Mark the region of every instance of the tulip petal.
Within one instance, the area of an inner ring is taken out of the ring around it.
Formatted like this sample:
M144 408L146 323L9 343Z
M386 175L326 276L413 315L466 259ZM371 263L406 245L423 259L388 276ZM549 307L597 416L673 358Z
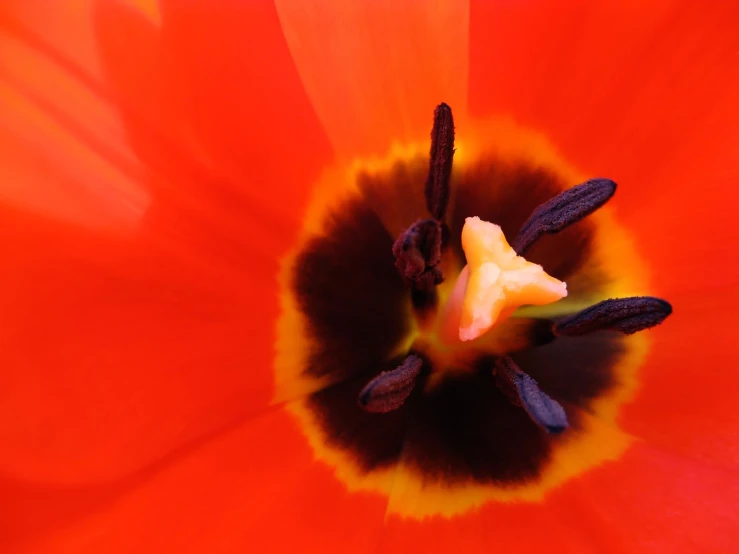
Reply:
M89 201L70 208L54 196L48 204L63 208L63 215L2 197L0 244L3 254L0 300L4 317L0 362L3 372L0 433L5 448L0 469L7 476L60 484L97 483L121 478L234 420L262 411L272 401L274 324L278 309L276 276L278 260L294 236L312 178L329 153L318 123L296 128L297 136L283 132L288 120L311 121L307 100L292 102L274 128L268 113L252 111L250 125L262 132L251 137L249 163L256 167L250 180L241 181L208 141L192 133L187 95L176 92L179 74L170 69L175 51L151 14L118 2L100 0L80 13L94 23L106 101L113 104L125 123L109 134L106 117L117 120L71 85L77 66L44 41L44 53L67 62L27 72L20 54L7 58L23 84L68 120L96 139L84 143L79 136L65 137L64 145L79 157L59 155L56 159L84 186L107 186L88 166L89 149L101 143L114 154L127 151L138 168L132 181L146 190L148 204L125 234L100 233L83 215L108 224L112 215ZM246 47L282 40L273 7L263 3L240 15L258 30ZM245 79L269 82L275 67L257 63ZM51 134L47 125L26 145L32 154ZM161 27L170 26L178 5L163 5ZM295 95L303 94L296 75L293 90L278 77L273 86ZM75 193L73 180L61 174L59 193ZM17 169L18 187L32 180L31 167ZM301 140L309 145L302 154L284 161ZM44 19L24 18L26 27L38 31ZM102 198L117 210L124 202L104 194ZM23 34L17 53L33 49ZM58 80L43 81L52 69L62 75ZM244 95L247 103L267 91ZM217 103L217 88L212 88L208 100ZM28 194L28 199L45 201L40 194ZM44 91L43 85L59 85L56 91ZM29 132L21 120L13 129ZM185 66L186 52L174 61ZM196 20L197 10L183 17ZM293 67L285 48L284 62ZM198 110L211 104L193 104Z
M169 205L176 201L198 211L200 216L223 226L224 220L238 226L233 231L243 242L254 243L254 236L239 228L251 224L260 235L276 233L288 238L296 229L315 178L331 157L329 146L302 87L284 42L272 2L262 1L244 4L201 2L161 2L161 26L155 26L138 12L106 0L98 0L94 18L104 67L117 93L133 147L152 171L150 187Z
M189 131L217 167L238 181L237 186L266 209L278 209L292 220L300 217L312 183L331 157L329 144L300 81L279 22L273 1L227 2L163 0L161 4L161 39L167 64L160 82L169 95L164 101L173 101L186 119Z
M729 552L737 542L734 390L733 318L737 302L736 231L725 228L736 205L736 188L726 184L737 175L733 151L739 112L728 103L739 82L726 57L737 50L735 10L730 3L673 12L674 1L642 5L579 2L538 10L539 2L497 4L491 10L473 0L472 110L483 115L503 104L525 125L544 131L569 161L630 184L616 211L641 239L639 250L655 263L653 278L657 292L695 291L673 300L677 316L656 331L637 401L624 412L618 425L643 440L618 459L577 476L533 503L489 502L462 517L405 520L391 513L384 496L346 487L311 451L296 422L280 407L271 408L277 260L295 236L314 177L331 156L328 140L342 158L385 151L389 141L415 139L427 132L430 109L440 100L465 102L467 65L457 49L466 51L468 11L443 8L420 26L413 7L382 18L384 8L369 8L367 20L348 7L334 19L290 0L244 4L162 0L158 9L97 0L94 14L104 73L115 93L100 102L61 77L59 101L39 86L36 53L28 54L29 79L22 64L0 66L14 81L0 92L2 122L12 122L0 143L14 157L9 178L50 189L0 188L1 250L0 311L8 322L0 336L0 444L1 548L3 552L282 551L489 552L491 544L523 553L616 551ZM31 177L37 148L31 140L17 147L31 114L43 123L39 150L54 162L53 170ZM67 119L55 109L91 98L90 118ZM0 43L17 49L12 61L24 59L29 44ZM130 144L123 139L110 97L121 112ZM497 74L496 90L480 74L482 65ZM695 200L694 183L717 204ZM350 60L345 74L327 51ZM607 94L598 96L588 85L596 77ZM625 42L600 40L606 27ZM560 87L531 87L545 76ZM350 32L370 28L367 43ZM612 107L616 84L627 90ZM81 60L73 47L64 59ZM89 155L90 144L105 148Z
M0 201L80 225L87 225L106 232L128 232L139 222L150 202L148 193L139 180L142 173L141 165L125 142L123 126L111 98L103 89L89 23L82 14L65 2L49 7L33 1L28 3L12 2L4 4L0 12L0 155L3 161L0 167ZM52 47L52 40L62 44L59 49ZM38 26L46 26L42 35Z
M328 3L315 0L276 0L276 4L285 36L308 94L339 156L384 155L393 142L410 142L426 138L431 127L433 110L442 101L453 107L457 124L464 119L467 88L469 7L467 0L420 1L400 4L392 0Z
M584 474L560 489L554 491L539 503L505 503L489 504L462 518L429 518L422 521L410 521L395 517L388 518L378 551L389 554L419 550L431 554L440 554L457 549L463 544L465 552L485 554L493 544L498 549L508 548L524 554L535 554L543 551L580 553L603 552L672 552L689 554L697 551L718 554L732 551L738 539L735 510L738 489L736 475L724 469L681 459L637 442L621 459Z
M739 227L730 225L739 196L739 164L735 155L739 137L739 66L736 55L739 48L739 5L734 2L714 2L708 6L675 0L648 3L622 0L549 2L543 0L492 3L476 0L471 3L470 58L470 111L477 116L504 110L524 125L545 133L565 158L587 173L612 177L620 186L613 200L618 216L639 237L639 251L653 262L653 294L662 295L739 282L736 244L739 238ZM710 271L701 263L695 260L710 260Z
M589 527L592 535L598 538L599 552L648 552L687 554L698 552L721 554L733 551L739 539L736 512L736 502L739 497L739 481L735 472L709 464L705 464L667 454L644 443L637 443L618 463L608 464L576 481L571 488L553 496L550 505L568 515L571 523Z
M626 431L669 453L700 462L735 469L739 468L739 446L736 439L739 417L736 406L736 392L739 387L739 375L735 369L739 364L739 352L736 347L736 314L739 307L739 288L712 289L709 293L674 298L675 316L649 333L653 343L648 357L640 372L641 386L633 403L626 407L620 419Z
M3 385L0 395L0 439L4 445L0 469L3 474L59 483L95 482L119 477L230 421L266 407L271 398L272 376L270 371L272 328L260 318L270 318L268 302L255 306L249 291L270 289L267 275L236 275L215 271L161 247L158 237L142 233L134 237L113 238L26 212L4 208L0 212L3 222L0 242L3 258L0 298L4 322L0 340L0 363Z
M327 467L314 461L308 445L284 409L278 408L212 437L202 443L120 482L86 489L46 490L44 495L26 493L19 501L16 497L4 503L1 535L6 542L11 538L27 552L92 554L104 551L112 554L148 551L175 551L184 553L277 552L341 552L349 548L352 552L367 553L375 552L383 524L385 500L379 496L351 493L338 482Z

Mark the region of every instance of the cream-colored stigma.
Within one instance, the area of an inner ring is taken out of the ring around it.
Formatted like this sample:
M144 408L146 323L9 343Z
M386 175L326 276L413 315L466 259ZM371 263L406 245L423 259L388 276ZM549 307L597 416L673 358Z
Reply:
M550 276L539 265L529 262L517 254L509 244L499 226L476 217L467 218L462 233L462 244L468 263L459 276L449 300L449 312L458 314L458 335L460 340L467 341L476 339L507 318L518 308L524 305L546 305L567 296L566 284Z

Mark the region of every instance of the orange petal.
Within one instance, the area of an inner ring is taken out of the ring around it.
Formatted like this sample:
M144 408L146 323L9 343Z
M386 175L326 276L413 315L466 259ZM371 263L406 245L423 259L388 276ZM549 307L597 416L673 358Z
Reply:
M588 554L601 551L593 547L594 542L587 531L577 522L565 522L561 514L536 504L509 503L488 505L477 512L456 518L448 519L437 517L422 521L404 520L394 517L389 520L377 551L383 554L401 554L411 552L422 552L426 554L442 554L461 550L470 554L488 554L492 547L496 550L506 548L521 554L538 554L543 551Z
M76 483L117 478L236 418L265 407L272 397L271 348L276 290L271 292L272 301L254 302L254 290L270 297L269 275L213 272L197 258L183 258L160 247L158 236L140 234L135 238L112 238L22 212L3 209L0 239L3 261L0 294L4 325L0 338L0 363L3 379L0 407L1 473L41 481Z
M385 502L381 497L350 493L334 477L327 467L314 461L308 445L285 410L276 409L214 437L125 481L81 490L46 490L45 495L31 495L31 486L24 497L4 502L1 537L24 546L24 552L51 554L108 552L112 554L149 551L192 553L263 552L344 552L349 544L352 552L374 553L382 531Z
M588 529L597 546L594 550L600 552L645 552L687 554L698 552L721 554L735 551L739 542L739 530L736 525L736 500L739 496L739 481L735 472L670 455L638 442L622 459L583 476L570 487L553 496L548 507L565 513L571 525L579 525Z
M0 156L0 200L57 218L115 232L130 231L140 220L149 204L149 195L139 180L143 170L124 140L122 124L111 99L102 90L99 70L93 47L91 29L83 14L68 3L59 3L51 7L32 1L27 3L13 2L4 4L0 12ZM49 47L49 37L61 44L59 50ZM44 26L43 35L38 26Z
M409 552L422 552L426 554L442 554L457 551L473 554L487 554L493 546L497 550L507 549L522 554L539 554L544 551L578 554L589 554L602 551L594 546L597 542L593 540L592 533L581 522L569 520L564 516L562 508L553 509L547 502L538 503L518 502L493 502L460 517L446 518L437 516L420 521L402 519L396 516L389 517L378 551L384 554L399 554Z
M159 195L173 196L196 211L211 212L206 217L222 222L226 217L236 225L255 221L262 230L266 219L277 218L272 226L287 225L289 237L297 224L314 181L331 156L329 146L303 90L284 41L273 3L263 0L247 4L161 1L161 28L138 12L106 0L97 0L94 18L104 67L119 98L133 146L155 173L151 178L160 181L151 185Z
M535 554L543 551L576 553L611 552L721 553L734 551L739 538L735 524L734 507L738 491L736 475L724 470L675 458L638 443L618 461L606 464L561 487L539 503L508 503L488 504L475 513L459 518L447 519L436 517L419 522L390 517L378 551L389 554L413 551L436 554L462 549L472 554L489 552L492 544L497 549L508 548L524 554Z
M274 323L277 316L276 260L291 243L313 175L326 158L318 155L322 136L317 125L295 128L299 135L284 135L285 118L273 127L267 111L251 111L253 134L243 139L253 171L250 180L236 180L224 157L213 158L188 129L189 122L180 106L188 96L170 88L177 83L155 19L139 10L115 2L99 0L94 11L95 34L102 57L105 99L121 112L129 136L111 134L104 146L132 148L142 169L135 182L143 185L151 201L132 234L108 236L79 226L81 215L111 216L89 202L60 218L32 212L27 205L0 203L3 225L0 238L4 264L0 284L0 302L4 316L0 362L4 383L0 405L4 450L0 472L41 482L86 483L119 478L238 418L263 409L272 398ZM76 127L92 133L109 130L89 96L74 89L42 90L48 63L28 82L54 106L75 108L69 116ZM279 40L274 8L263 4L240 16L256 29L244 51ZM88 169L92 146L75 135L63 143L84 154L69 160L59 155L85 186L99 186L95 172ZM66 60L51 68L62 74L62 86L82 72L51 44L43 43L43 55ZM60 183L58 191L67 194L74 183L54 165L43 182ZM249 79L269 83L275 68L267 65L265 59L248 74ZM49 127L41 127L27 146L33 153L49 136ZM288 119L307 106L307 101L276 109ZM247 104L268 93L254 86L243 94ZM18 183L33 182L27 166L17 172ZM24 58L12 58L17 74L25 76ZM44 19L22 21L37 32ZM279 77L271 90L280 99ZM116 209L121 199L104 197ZM302 140L309 146L292 157ZM209 92L213 104L218 101L216 88ZM33 48L23 36L21 48ZM185 53L174 61L185 66Z
M739 178L739 165L735 153L739 138L739 67L736 56L739 46L739 4L719 1L707 6L682 1L649 2L610 0L595 3L576 0L565 2L545 1L491 3L475 0L471 4L470 110L479 115L502 111L511 114L519 122L546 134L566 158L588 174L610 176L621 185L613 201L620 218L636 231L641 252L654 262L656 292L661 293L739 282L736 244L739 230L725 223L733 217L739 188L733 185ZM711 272L691 260L712 260Z
M331 3L299 0L276 0L276 4L284 33L308 94L338 154L350 157L369 154L384 155L393 141L409 142L427 138L431 126L433 110L442 100L452 106L457 124L465 117L467 86L469 6L467 0L450 0L397 3L391 0Z
M102 75L90 19L90 10L95 0L67 0L50 4L44 0L6 0L0 9L3 19L3 25L17 37L22 37L32 42L34 46L54 45L53 52L43 47L37 54L49 56L48 62L66 60L72 65L84 69L85 74L93 79L101 80Z
M675 315L650 333L653 342L648 359L640 372L641 385L634 402L626 407L621 417L624 429L653 445L676 455L702 462L735 469L739 468L739 444L736 437L739 426L739 416L736 405L736 392L739 388L739 351L736 346L736 314L739 307L739 289L735 287L728 289L714 289L702 294L671 298Z
M244 3L166 0L161 3L163 45L171 63L163 76L170 81L175 102L179 102L193 133L210 156L242 181L241 186L258 201L264 201L268 207L281 202L293 208L292 215L302 208L311 184L331 156L328 142L300 81L281 29L274 3L266 0Z

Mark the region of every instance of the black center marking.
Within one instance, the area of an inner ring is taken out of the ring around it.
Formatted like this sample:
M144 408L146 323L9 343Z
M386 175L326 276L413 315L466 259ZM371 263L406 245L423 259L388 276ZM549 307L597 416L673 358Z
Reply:
M429 163L421 158L396 164L387 173L365 174L359 180L361 194L328 216L325 235L312 240L297 259L292 286L300 309L308 321L313 347L305 373L314 376L329 376L336 384L312 395L307 402L329 443L349 453L359 468L368 471L395 463L403 452L404 461L426 477L448 482L518 483L538 477L558 440L546 434L519 407L512 405L494 382L491 359L481 358L467 374L446 376L437 387L426 388L426 375L419 376L413 391L400 408L385 414L368 413L357 406L358 395L372 378L401 364L406 354L389 359L410 328L406 318L413 299L397 270L392 250L394 236L426 214L423 191ZM561 191L564 184L556 174L544 169L487 158L469 167L455 169L453 189L446 214L450 254L463 261L460 237L465 218L473 215L498 224L511 240L535 208ZM585 407L614 384L614 370L624 351L622 334L599 331L583 339L561 338L551 344L510 355L519 367L537 381L543 391L564 405L571 429L579 429L577 406ZM590 295L605 285L604 277L592 260L594 225L585 219L555 235L544 235L532 246L526 257L562 281L577 273L580 290L570 289L570 296Z

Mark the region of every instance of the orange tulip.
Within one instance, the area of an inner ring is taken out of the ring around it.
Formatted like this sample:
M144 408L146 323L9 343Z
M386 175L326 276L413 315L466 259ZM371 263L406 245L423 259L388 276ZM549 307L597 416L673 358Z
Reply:
M739 307L739 229L734 222L739 193L739 4L734 2L587 0L365 0L354 2L304 0L7 0L0 8L0 315L0 551L9 553L444 552L735 552L739 546L739 423L734 315ZM538 238L525 257L567 284L568 297L548 306L524 308L473 342L448 345L435 340L439 321L465 260L459 242L466 216L499 224L510 243L537 205L595 175L611 178L620 185L610 204L559 233ZM441 101L453 108L455 154L444 210L432 218L440 253L428 290L395 268L392 242L428 214L424 194L432 114ZM635 296L666 298L675 312L664 324L634 336L600 330L583 336L582 310L606 299ZM567 418L564 425L542 424L543 411Z

